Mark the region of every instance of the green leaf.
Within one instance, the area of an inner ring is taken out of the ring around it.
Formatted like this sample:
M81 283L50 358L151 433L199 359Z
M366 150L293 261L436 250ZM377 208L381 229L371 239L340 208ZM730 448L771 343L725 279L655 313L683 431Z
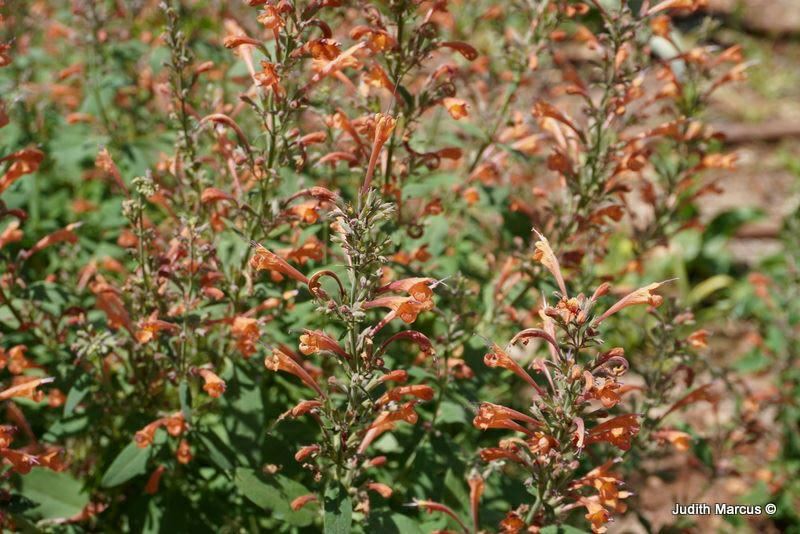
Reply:
M181 411L186 421L191 421L192 412L191 401L191 391L188 382L184 379L180 381L179 388L179 398L181 407Z
M74 383L68 392L64 407L64 417L70 417L76 408L89 392L89 386L91 382L91 377L86 374L82 374Z
M253 469L245 468L237 468L235 472L234 483L241 494L258 506L265 509L271 510L275 518L280 519L297 526L307 526L312 523L314 515L310 504L298 511L293 511L290 506L291 502L297 497L310 493L303 485L282 475L267 478L258 474Z
M425 532L417 522L413 518L396 513L381 512L381 511L370 513L368 528L364 529L368 532L379 532L383 534L422 534Z
M145 473L147 464L151 453L152 446L144 448L138 447L135 442L131 442L122 450L109 467L103 476L101 482L101 486L105 488L113 487L121 484L141 474Z
M89 501L89 495L83 491L82 484L67 473L59 473L43 468L34 468L31 472L22 478L22 495L39 505L30 512L45 519L68 518L80 513Z
M344 488L338 484L331 484L325 492L324 515L324 530L325 534L349 534L351 531L352 519L352 504L349 496Z
M207 451L211 460L223 471L227 471L233 468L233 464L230 459L235 457L235 452L231 450L229 446L222 438L212 431L200 434L199 437L200 442Z

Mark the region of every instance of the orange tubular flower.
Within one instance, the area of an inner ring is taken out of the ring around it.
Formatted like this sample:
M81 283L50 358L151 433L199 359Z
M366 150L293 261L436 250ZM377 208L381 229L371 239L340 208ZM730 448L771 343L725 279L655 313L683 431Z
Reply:
M193 458L190 446L187 440L183 439L180 442L178 447L176 451L176 458L178 462L185 465L189 463Z
M32 468L40 463L36 456L16 450L8 449L0 449L0 455L11 464L14 471L22 475L29 473Z
M179 326L162 320L154 319L143 322L136 334L137 341L143 344L148 343L157 337L158 333L163 331L171 333L174 333L180 330Z
M259 87L264 87L270 89L279 98L284 95L284 90L280 83L280 79L275 64L265 61L261 61L261 71L257 72L254 77Z
M468 116L469 105L462 99L446 97L441 101L448 112L453 119L458 120Z
M434 395L434 390L430 386L424 385L409 385L394 388L386 392L376 403L376 405L381 406L393 401L398 403L402 397L408 395L418 398L424 401L432 400Z
M351 39L355 40L359 40L363 37L367 37L365 41L368 48L374 52L381 52L392 49L396 44L395 39L386 31L382 29L365 26L355 26L350 32Z
M627 414L615 417L600 424L589 431L585 441L586 445L599 442L607 442L612 444L625 451L630 449L632 438L640 431L639 414Z
M35 148L26 148L4 157L0 159L0 163L8 161L12 162L5 174L0 179L0 194L13 184L17 180L22 176L28 174L35 172L39 167L44 158L44 153Z
M387 411L381 412L369 428L358 448L359 454L363 453L370 444L379 436L384 432L392 430L396 422L404 421L410 424L415 424L418 419L418 416L414 409L417 401L411 401L394 411Z
M274 271L291 278L304 284L308 284L308 278L290 265L282 258L265 248L259 244L255 244L255 252L250 261L250 265L258 271L263 270Z
M145 493L152 495L158 492L159 487L161 478L166 468L162 464L153 471L148 480L144 489Z
M492 447L488 448L480 449L480 456L483 462L488 462L500 460L507 460L522 464L525 463L523 459L514 452L514 451L499 447Z
M483 402L480 406L476 417L474 420L475 426L482 429L491 428L498 428L490 424L501 421L521 421L537 427L542 424L532 417L508 407L488 402Z
M387 499L391 497L393 493L392 488L385 484L372 482L374 483L368 483L366 488L379 494L384 498Z
M40 386L51 382L55 379L51 377L42 378L17 377L13 386L0 392L0 402L12 398L28 398L37 402L41 400L45 395L36 389Z
M484 364L490 368L499 367L504 368L509 370L524 380L540 394L544 394L542 390L529 374L501 348L497 345L493 343L492 351L484 356Z
M478 532L479 516L479 503L485 489L485 482L479 473L473 473L468 480L468 482L470 489L470 507L474 531Z
M290 504L291 509L294 511L298 511L308 504L312 502L317 502L318 500L317 496L313 494L308 494L297 497Z
M383 383L389 381L401 383L405 383L408 379L408 375L407 371L403 370L394 370L385 374L379 378L379 383Z
M281 420L287 417L297 418L316 409L321 407L324 404L320 401L314 400L302 400L295 406L286 412L285 412L278 418Z
M627 307L640 304L646 304L653 307L658 307L663 301L663 297L652 292L669 281L662 281L664 282L653 283L639 289L627 295L621 299L604 312L599 318L595 320L595 325L599 324L607 318L612 315Z
M535 244L534 260L541 262L551 273L555 277L563 297L567 297L567 293L565 284L558 260L549 244L548 240L544 236L534 229L539 239Z
M150 423L140 430L136 432L134 440L139 448L145 448L152 444L155 436L155 432L164 424L164 420L160 419Z
M173 415L163 418L164 425L169 435L175 437L183 434L186 430L187 426L182 412L175 412Z
M242 316L238 316L233 321L231 332L236 340L236 348L247 358L256 352L256 343L260 335L258 323L256 319Z
M408 278L394 281L378 289L378 293L391 292L405 292L419 302L425 302L432 299L433 293L431 286L437 281L431 278L416 277L418 278Z
M396 124L396 120L388 114L377 113L374 118L374 134L372 150L370 157L366 174L361 191L362 195L367 193L371 186L371 182L380 152L383 146L390 138Z
M265 366L269 369L276 372L281 371L289 373L294 375L301 379L301 381L311 388L321 397L325 397L325 395L313 379L304 368L291 357L279 349L273 349L272 354L265 359Z
M300 340L299 349L301 353L308 356L322 351L326 351L334 353L346 359L350 358L349 354L330 336L321 331L305 330L305 333L300 336Z
M449 516L455 520L464 532L470 532L470 530L452 509L445 505L433 501L425 500L420 500L414 499L413 504L418 507L425 510L430 513L437 512L443 513Z
M224 38L223 43L223 47L230 49L238 48L239 46L246 45L256 46L260 45L260 41L257 40L246 35L229 35Z
M203 389L213 398L218 398L226 391L226 383L221 379L212 371L208 369L201 369L197 372L203 377L204 381Z
M294 457L297 462L301 462L310 456L315 455L321 450L321 446L317 444L314 444L301 447L295 455Z
M677 450L681 452L685 452L689 449L691 442L691 438L690 434L681 431L666 429L661 429L652 433L652 436L660 443L669 443Z

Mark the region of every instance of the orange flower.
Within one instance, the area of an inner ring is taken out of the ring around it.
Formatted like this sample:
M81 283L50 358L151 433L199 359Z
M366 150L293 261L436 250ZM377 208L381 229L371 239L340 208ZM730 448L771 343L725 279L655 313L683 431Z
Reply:
M649 16L665 10L672 9L689 12L693 12L708 6L708 0L665 0L660 3L652 7L647 11L646 15Z
M497 345L493 343L492 351L484 356L484 364L488 367L494 368L499 367L507 369L511 371L524 380L540 394L544 394L542 390L529 374L501 348Z
M393 401L398 403L403 396L410 395L425 401L430 401L434 395L434 390L430 386L424 385L409 385L407 386L401 386L388 390L376 403L377 406L381 406Z
M469 106L466 101L457 98L445 97L442 102L446 109L453 119L458 120L468 116L468 112Z
M236 346L243 356L248 357L256 352L256 343L260 335L258 323L256 319L242 316L237 316L234 320L231 328L231 332L236 341Z
M28 258L37 252L56 244L64 242L72 243L76 243L79 237L73 232L83 224L78 222L76 223L72 223L63 228L56 231L44 237L23 253L23 258Z
M272 352L265 360L265 366L269 369L276 372L279 371L287 372L296 376L319 395L324 398L325 395L313 379L304 368L291 357L279 349L275 348Z
M20 474L27 474L34 466L39 465L39 459L35 456L21 451L9 449L0 449L0 455L11 464L13 470Z
M556 279L557 283L563 297L567 297L567 293L563 277L561 272L559 263L548 241L544 236L534 229L539 239L535 244L534 260L541 262Z
M687 341L692 348L697 349L702 349L708 347L707 339L709 334L708 330L701 329L692 333L687 339Z
M320 445L316 444L301 447L295 455L294 457L297 462L301 462L310 456L315 455L319 453L321 449Z
M660 443L670 443L677 451L684 452L690 448L691 438L690 434L681 431L665 429L657 430L651 435Z
M321 60L330 61L337 57L341 52L340 44L336 41L331 39L322 38L318 39L313 39L305 43L298 52L301 54L309 54L314 60Z
M342 347L333 338L321 331L305 330L305 333L300 336L300 340L299 349L302 354L309 355L324 351L332 352L348 360L350 357Z
M36 391L39 386L52 382L55 379L51 377L40 378L26 377L18 377L14 379L13 386L0 392L0 401L15 398L28 398L37 402L41 401L44 395L41 391Z
M0 163L8 161L12 162L5 174L0 179L0 195L17 180L22 176L28 174L35 172L39 167L44 158L44 153L35 148L25 148L0 159Z
M509 460L518 463L525 463L524 460L513 451L505 448L495 447L485 448L480 450L480 456L483 462L488 462L502 460Z
M258 271L263 270L273 271L289 277L304 284L308 284L308 278L286 262L284 259L263 247L261 244L255 244L255 251L253 256L250 261L250 265Z
M394 281L378 289L378 293L389 292L404 292L408 294L416 300L422 303L433 298L433 292L431 287L436 281L431 278L415 277L417 278L408 278Z
M278 7L271 5L265 5L263 11L257 18L258 22L262 24L266 29L275 30L279 30L285 26L285 22L281 16Z
M381 483L372 482L367 484L367 489L371 490L379 494L384 498L387 499L391 497L393 493L392 488L385 484Z
M156 338L158 333L164 331L171 333L174 333L180 330L179 326L162 320L152 319L142 323L139 330L137 331L136 336L138 342L144 344L149 342Z
M224 47L229 49L233 49L243 45L249 45L256 46L260 44L260 41L257 40L246 35L229 35L224 38L223 43Z
M595 320L595 325L599 324L608 317L627 307L640 304L646 304L653 307L658 307L663 301L663 297L652 292L668 281L663 282L653 283L639 289L627 295L621 299L604 312L599 318Z
M106 147L102 147L96 156L95 165L101 170L112 177L117 186L127 195L129 193L121 174L111 155Z
M169 435L175 437L180 435L186 431L187 426L182 412L176 412L171 415L163 419L163 423Z
M373 123L374 133L372 149L364 182L361 191L362 196L371 188L371 182L380 152L383 146L389 139L397 122L392 116L386 114L378 113L374 115Z
M363 453L369 445L379 436L384 432L392 430L397 422L404 421L410 424L415 424L418 418L418 416L414 409L417 401L410 401L397 409L392 411L384 411L379 414L370 426L358 448L358 453Z
M364 26L355 26L350 32L351 39L359 41L362 37L366 37L366 43L368 48L374 52L381 52L392 49L396 43L395 39L386 31L382 29Z
M322 402L315 400L303 400L289 410L283 413L279 418L279 420L285 419L287 417L297 418L322 406Z
M256 82L259 87L265 87L273 91L274 94L279 98L283 96L284 91L280 83L280 79L275 64L261 60L261 71L257 72L254 77Z
M682 398L678 401L666 412L662 418L671 413L677 410L695 402L704 401L714 404L718 401L718 395L711 391L712 384L710 383L699 387Z
M401 383L405 383L408 379L408 375L407 371L403 370L394 370L385 374L379 378L379 383L382 383L390 381Z
M490 428L505 428L502 426L495 426L503 422L514 421L521 421L538 427L542 424L532 417L508 407L488 402L483 402L479 407L478 413L474 420L474 426L483 430ZM524 432L530 433L525 428Z
M140 430L136 432L134 439L138 448L145 448L152 444L155 436L155 432L164 424L163 419L160 419L150 423Z
M611 518L610 513L598 502L598 498L596 497L585 497L580 499L580 503L586 507L587 512L584 517L590 522L592 531L598 534L602 534L607 531L605 524L609 522Z
M470 530L452 509L445 505L437 502L426 500L420 500L414 499L412 504L430 513L437 512L443 513L454 519L461 528L463 532L470 532Z
M203 377L204 381L203 389L213 398L218 398L226 391L226 383L215 374L215 373L208 369L201 369L197 372Z
M16 433L17 429L14 425L0 425L0 449L7 448L10 446L13 441L14 434Z
M214 203L219 202L224 200L231 201L235 201L234 197L228 193L216 188L211 187L207 187L202 191L201 196L201 201L203 204Z
M20 241L23 236L23 232L19 228L19 221L15 219L10 222L0 234L0 249L9 244Z
M115 329L120 327L124 327L132 333L132 324L128 313L120 296L120 292L115 288L105 283L98 283L91 286L96 299L96 307L105 313L110 327Z
M313 494L308 494L297 497L290 504L291 509L294 511L298 511L308 504L312 502L317 502L318 500L317 496Z
M473 425L481 430L494 429L505 429L524 433L530 436L534 436L534 432L517 423L510 415L495 410L492 408L505 408L489 403L483 403L480 408L478 414L473 420ZM517 412L516 413L523 417L528 417ZM506 409L512 412L514 410Z
M189 463L193 458L190 446L187 440L183 439L182 438L176 451L176 458L178 462L185 465Z
M621 385L612 378L595 378L589 371L584 371L583 375L585 383L584 392L585 399L599 399L605 408L610 408L617 405L621 400L620 394Z
M485 485L483 477L479 473L475 472L469 477L468 482L470 489L470 507L473 525L473 530L477 533L479 522L479 505L481 497L485 489Z
M160 480L166 468L162 464L153 471L149 478L144 489L145 493L152 495L158 492Z
M627 414L612 418L598 425L589 431L585 441L587 445L599 442L607 442L612 444L625 451L630 449L632 439L640 430L639 415L635 414Z

